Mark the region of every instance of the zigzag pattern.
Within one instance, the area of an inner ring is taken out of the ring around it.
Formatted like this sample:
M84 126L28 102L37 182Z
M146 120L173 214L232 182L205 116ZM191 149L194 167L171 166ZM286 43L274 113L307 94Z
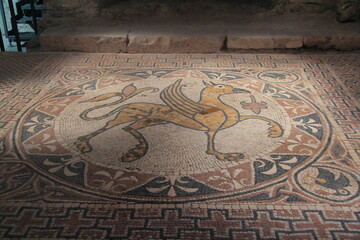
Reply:
M352 212L309 210L267 210L189 209L166 208L160 209L129 209L118 208L111 209L67 208L14 207L10 209L1 209L3 213L0 223L0 237L7 238L43 237L48 238L84 238L88 237L95 238L138 239L148 238L151 236L155 239L194 239L202 237L209 239L343 239L358 239L360 235L360 212L350 213Z
M334 77L329 71L326 66L321 65L317 65L317 68L310 70L307 75L309 80L314 83L314 87L319 95L324 104L331 113L334 119L341 128L341 130L345 135L346 138L352 146L356 152L359 157L360 155L360 110L357 105L358 103L351 98L347 93L347 89L340 85Z
M338 73L338 76L342 81L347 88L357 100L360 100L360 82L356 79L359 79L359 74L360 62L357 55L351 55L341 56L342 55L334 57L329 57L329 60L333 69ZM347 66L347 71L343 71L344 66Z
M22 81L27 75L29 73L35 69L36 67L47 59L48 55L44 54L16 54L2 53L0 57L0 64L1 68L0 73L1 76L0 81L0 93L6 92L6 90L10 89L18 83Z
M15 121L20 116L19 112L25 108L31 100L38 95L40 91L44 90L56 72L44 71L45 70L54 70L53 68L58 66L58 62L65 58L59 54L59 56L46 54L31 54L27 55L15 53L9 54L5 53L0 56L0 66L2 66L0 72L0 133L2 133L9 121Z
M269 67L294 67L294 63L299 64L299 59L314 59L309 56L303 57L266 55L244 54L240 55L222 54L213 54L209 55L199 54L150 54L146 55L136 54L82 54L76 58L67 60L66 65L73 66L84 66L85 64L89 67L110 67L125 68L146 67L169 68L205 68L209 67L220 68ZM299 67L302 68L307 67L307 63L301 63Z

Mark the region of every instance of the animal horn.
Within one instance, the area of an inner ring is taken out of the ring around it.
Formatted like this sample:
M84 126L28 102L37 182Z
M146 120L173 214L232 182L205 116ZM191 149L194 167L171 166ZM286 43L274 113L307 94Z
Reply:
M213 85L217 85L217 84L211 81L209 82Z

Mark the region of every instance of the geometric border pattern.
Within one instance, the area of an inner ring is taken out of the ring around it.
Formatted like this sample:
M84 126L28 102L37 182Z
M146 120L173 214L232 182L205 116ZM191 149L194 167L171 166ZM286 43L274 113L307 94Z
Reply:
M0 134L5 134L5 129L9 128L8 123L15 120L26 106L35 97L46 87L56 74L56 70L60 67L59 65L65 56L60 55L38 54L2 53L0 56L0 63L2 67L0 74Z
M288 209L276 210L260 209L256 210L246 209L210 209L148 208L135 209L123 208L109 208L105 207L93 209L85 207L68 208L60 207L0 207L3 216L0 222L0 236L4 238L87 238L99 239L108 238L125 239L142 239L147 238L152 239L211 239L360 239L360 211L354 212L346 212L330 210L298 210Z

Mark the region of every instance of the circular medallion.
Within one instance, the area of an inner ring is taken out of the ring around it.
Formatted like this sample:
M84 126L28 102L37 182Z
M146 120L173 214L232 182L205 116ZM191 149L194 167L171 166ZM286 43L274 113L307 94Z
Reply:
M15 133L19 154L35 168L47 176L73 188L103 197L140 201L146 197L148 201L183 202L218 198L246 194L252 191L262 189L286 178L288 174L316 160L327 144L329 132L329 125L321 112L305 97L300 94L280 85L271 83L268 78L281 72L271 71L257 73L258 77L251 80L226 71L214 72L207 70L170 70L156 71L125 71L116 73L116 77L109 75L93 78L96 71L87 70L65 73L67 77L71 76L78 82L41 100L24 114ZM216 75L223 76L231 75L231 80L222 81L211 77ZM299 79L295 74L289 73L283 78L293 81Z
M93 69L85 69L83 70L77 70L66 72L64 75L64 79L69 80L82 81L87 80L91 80L96 78L100 76L101 74L101 72L97 70Z

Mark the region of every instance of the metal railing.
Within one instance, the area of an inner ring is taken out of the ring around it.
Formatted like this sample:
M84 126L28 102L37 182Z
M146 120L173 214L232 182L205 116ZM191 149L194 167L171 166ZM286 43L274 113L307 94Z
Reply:
M35 6L39 1L37 0L21 0L16 3L16 9L15 9L13 0L0 0L0 14L3 21L5 37L9 39L10 43L14 40L16 43L17 51L22 52L22 47L21 42L25 42L30 40L35 37L38 33L37 10L38 12L39 8ZM35 33L19 33L18 23L23 23L29 24ZM7 1L9 9L10 16L11 30L8 29L8 25L6 17L6 13L4 7L4 1ZM1 51L5 51L4 42L1 34L0 46L1 44ZM27 7L27 12L26 16L22 8L26 5Z
M4 42L3 39L1 29L0 30L0 51L4 52L5 50Z
M11 18L11 22L13 33L14 34L17 47L18 52L22 52L21 42L19 33L17 23L17 21L13 4L13 2L12 0L8 0L9 7Z
M0 16L2 20L3 23L6 23L5 13L3 4L2 0L0 0ZM5 49L3 38L3 36L1 31L1 27L0 30L0 49L2 52L6 50ZM7 32L7 26L5 26L7 24L4 24L4 26L5 36Z

